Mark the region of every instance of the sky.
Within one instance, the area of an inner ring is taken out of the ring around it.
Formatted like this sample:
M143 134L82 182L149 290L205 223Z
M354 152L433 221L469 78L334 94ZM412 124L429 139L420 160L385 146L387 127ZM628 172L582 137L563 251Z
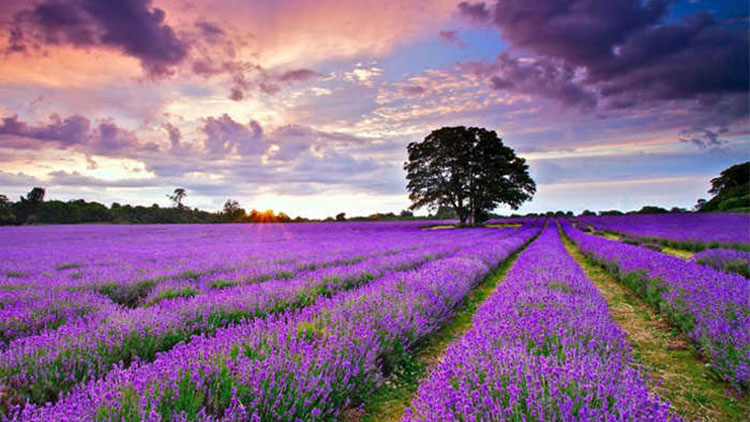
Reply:
M422 140L430 131L445 126L479 126L492 129L527 162L538 189L534 199L517 210L522 213L552 210L631 210L646 205L692 207L698 198L706 197L710 179L731 165L750 159L748 24L748 2L716 0L500 0L477 2L446 0L222 0L2 0L0 12L0 192L15 200L34 186L44 186L50 199L169 205L168 194L178 187L187 189L187 206L217 211L229 197L248 209L273 209L293 216L324 217L345 211L350 216L402 210L409 206L403 167L408 143Z

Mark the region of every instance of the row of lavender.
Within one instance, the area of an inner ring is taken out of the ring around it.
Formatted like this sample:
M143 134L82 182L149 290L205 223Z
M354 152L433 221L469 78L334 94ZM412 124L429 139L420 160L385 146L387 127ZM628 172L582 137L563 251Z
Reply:
M326 228L321 225L296 225L291 228L273 227L221 226L215 228L202 226L173 228L160 226L146 226L139 230L117 226L81 227L82 234L63 227L47 227L43 229L23 227L1 229L4 241L0 246L0 287L33 296L36 287L76 290L103 291L119 302L116 294L140 284L152 285L162 281L195 279L208 276L259 279L291 274L325 265L350 262L375 253L382 253L387 250L420 245L430 238L430 233L415 231L416 226L403 224L389 225L386 230L378 230L373 225L354 224L347 226ZM2 294L0 302L5 303L18 295ZM394 238L392 234L407 230L410 235ZM366 244L358 241L364 235L370 239Z
M728 249L708 249L691 256L690 261L696 263L713 267L727 272L740 274L747 278L750 278L750 252Z
M442 257L469 246L487 236L486 232L463 233L455 231L429 237L430 243L421 238L421 248L387 249L401 253L383 253L345 265L323 267L300 275L296 278L244 284L190 297L178 297L161 301L150 307L133 309L116 308L75 319L58 327L51 327L37 334L14 339L0 355L0 381L4 388L2 408L27 401L42 403L55 400L59 394L69 390L82 382L100 377L118 363L126 366L135 361L151 361L161 352L168 350L178 343L198 334L211 334L219 328L251 318L263 316L309 305L321 296L326 296L364 284L375 278L417 267L431 260ZM392 236L413 236L420 239L420 233L415 226L404 232L404 228L390 230L381 226ZM493 230L490 237L497 240L515 231L514 230ZM399 240L393 239L390 246L399 245ZM370 239L360 238L360 242L366 242Z
M730 247L750 250L750 215L741 214L685 213L683 214L661 214L606 216L590 216L580 217L575 220L592 226L600 230L613 232L658 242L690 250L702 250L707 248Z
M384 372L418 341L435 330L450 315L465 296L490 270L537 234L539 226L518 230L513 237L495 229L478 230L471 241L460 244L460 249L409 271L392 272L349 291L335 293L299 310L289 310L270 318L249 320L217 331L212 336L202 335L158 355L152 363L134 362L129 368L119 367L76 388L53 406L26 405L14 418L20 420L104 420L131 421L184 420L265 421L330 420L338 418L344 409L357 405L356 398L366 395L382 382Z
M728 273L644 248L585 234L566 221L561 224L566 234L586 254L618 275L622 281L656 307L678 328L687 333L697 346L709 359L717 374L740 389L747 389L750 385L750 282L740 275Z
M356 264L371 265L405 258L404 265L409 265L409 258L420 254L419 249L441 244L444 239L422 234L418 231L407 236L389 238L380 234L365 245L345 241L325 254L309 241L291 245L284 243L284 255L276 254L275 260L249 261L237 266L238 259L233 258L235 266L228 265L226 260L208 268L209 261L197 259L191 261L192 253L183 254L181 259L185 262L177 277L149 278L147 265L136 270L137 277L132 276L133 271L112 274L103 280L114 278L115 282L102 282L98 275L92 275L81 284L71 285L72 279L63 275L53 279L42 274L25 278L22 285L17 284L0 291L0 350L15 339L67 324L75 324L84 318L92 324L97 324L121 309L110 298L97 292L103 287L115 286L122 291L130 291L133 286L143 287L141 303L132 304L152 306L165 299L211 294L221 289L239 287L272 279L320 279L336 277L339 268L351 268ZM81 255L79 245L71 242L71 255L81 261ZM123 254L122 261L132 267L138 265L131 255ZM383 230L392 236L403 233L399 231ZM36 259L28 259L26 265L32 266ZM235 245L235 255L243 246ZM169 266L172 260L166 258L164 265ZM193 270L184 270L185 266Z
M502 420L556 420L567 421L590 420L673 420L668 404L650 394L643 374L632 367L632 352L624 333L609 316L606 302L562 246L556 224L550 224L536 241L522 253L502 284L478 310L471 329L448 348L444 359L421 384L404 418L408 422L434 422Z

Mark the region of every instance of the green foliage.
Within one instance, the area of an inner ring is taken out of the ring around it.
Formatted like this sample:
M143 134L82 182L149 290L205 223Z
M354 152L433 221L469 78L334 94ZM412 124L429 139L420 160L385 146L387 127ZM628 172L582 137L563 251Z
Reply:
M711 180L712 187L708 192L712 194L719 195L725 192L729 189L732 189L750 184L750 161L735 165L734 165L721 172L719 176Z
M148 294L157 282L153 280L143 280L135 283L121 284L116 282L104 283L99 288L99 293L106 295L114 302L127 307L133 308L137 307Z
M210 284L210 288L212 289L216 289L217 290L235 286L238 284L236 281L221 279L215 279L217 280L213 280Z
M715 196L707 202L699 202L697 207L700 212L709 212L746 211L750 206L750 162L745 162L733 166L722 171L719 176L711 180L712 187L708 192Z
M163 300L175 298L180 297L192 297L196 295L198 291L188 287L180 289L176 289L168 288L163 290L155 297L149 300L149 304L148 302L147 305L153 305Z
M652 206L646 205L647 206L643 206L640 210L635 213L638 214L663 214L668 213L670 212L666 209L661 207L656 206Z
M606 211L600 211L598 214L601 216L620 215L623 215L624 213L618 210L610 210Z
M82 264L72 263L68 263L64 264L60 264L55 266L56 271L61 271L69 269L79 268L83 266Z
M16 217L13 211L13 203L9 200L7 196L0 194L0 225L8 225L15 224L16 220Z

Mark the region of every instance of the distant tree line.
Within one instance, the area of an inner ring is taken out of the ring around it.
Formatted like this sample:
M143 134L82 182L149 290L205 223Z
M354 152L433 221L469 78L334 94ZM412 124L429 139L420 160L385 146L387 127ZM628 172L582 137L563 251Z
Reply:
M202 224L225 223L268 223L303 222L311 220L300 217L293 219L283 212L275 213L271 210L263 211L252 210L248 213L234 200L228 199L221 211L211 212L189 207L183 203L188 194L184 188L176 188L172 195L167 195L174 205L170 207L162 207L155 203L150 206L134 206L127 204L113 203L108 207L98 202L88 202L82 199L66 201L54 200L45 200L46 190L41 187L34 187L25 196L21 196L18 201L13 202L5 195L0 194L0 225L62 224L103 223L128 224Z
M112 203L109 207L99 202L88 202L82 199L65 201L55 200L46 200L46 190L42 187L35 187L14 203L5 195L0 194L0 225L67 224L202 224L229 223L295 223L321 221L393 221L455 218L449 209L441 209L437 214L417 217L411 211L403 210L398 214L389 212L346 218L345 212L323 219L312 219L298 216L293 218L283 212L251 210L247 212L235 199L227 199L221 211L211 212L189 207L183 203L188 195L186 189L178 188L171 194L166 195L172 203L172 207L163 207L155 203L150 206L146 206Z

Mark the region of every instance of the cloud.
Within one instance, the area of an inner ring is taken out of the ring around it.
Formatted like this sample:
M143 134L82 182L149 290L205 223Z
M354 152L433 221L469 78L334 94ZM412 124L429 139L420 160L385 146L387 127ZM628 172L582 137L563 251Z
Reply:
M181 148L180 142L182 138L181 132L179 128L172 124L167 122L162 126L167 132L171 147L173 150L177 150Z
M712 95L745 94L749 88L748 40L747 21L721 20L704 11L665 23L670 0L613 0L604 2L540 0L529 2L513 0L497 0L488 15L483 12L489 9L483 3L467 6L465 2L458 8L463 14L490 20L499 28L502 39L509 43L516 56L523 52L531 53L537 58L557 65L562 75L572 69L582 74L577 83L582 89L597 91L602 106L618 108L635 106L653 100L694 99ZM557 80L569 89L547 89L537 92L569 102L570 78ZM504 68L514 64L507 53L500 56L499 67ZM501 90L508 84L494 83Z
M103 2L95 0L46 0L29 9L17 13L14 18L14 25L11 30L9 42L12 50L18 51L26 49L28 45L52 46L65 44L83 48L94 47L114 48L139 60L146 73L155 77L167 75L173 72L174 67L182 62L188 55L189 46L186 41L177 36L173 28L165 23L166 14L162 9L151 6L151 0L126 0L114 2Z
M323 75L312 70L308 69L297 69L285 72L276 78L282 82L287 82L306 81Z
M226 32L216 24L209 22L205 21L195 22L195 27L200 31L204 38L211 42L217 42L223 39L226 34Z
M50 116L50 123L33 126L19 120L17 115L3 118L0 127L0 135L14 135L27 138L33 138L45 142L49 141L58 143L64 147L84 143L88 138L90 130L90 121L83 116L77 115L62 119L58 115L54 114Z
M457 31L441 30L438 34L440 39L445 42L449 44L455 45L461 48L465 48L466 44L458 37Z
M576 70L564 63L558 63L552 60L543 58L523 60L513 58L506 53L501 53L497 60L497 68L490 80L490 85L493 89L510 91L525 94L536 94L557 99L566 105L577 106L587 109L594 107L596 103L595 93L576 81Z
M63 119L56 114L52 114L49 118L49 123L30 124L20 120L17 116L4 117L0 126L0 136L10 137L2 146L19 149L41 149L49 147L61 149L72 148L87 154L95 154L109 156L123 156L131 153L135 150L150 151L158 151L158 146L149 142L141 143L133 133L119 127L111 120L102 120L93 125L89 119L83 116L75 115Z
M126 179L106 180L81 174L77 171L70 172L62 170L49 172L47 175L49 177L44 184L56 186L75 186L98 187L131 188L138 188L159 186L159 180L142 178L134 179Z
M724 142L718 138L720 135L725 133L729 130L726 128L718 128L714 130L706 128L696 128L692 129L687 129L680 132L680 142L692 144L703 150L710 149L720 149Z
M466 17L473 21L482 23L488 21L490 17L490 11L487 7L485 3L477 3L461 2L458 6L460 12L462 16Z
M201 129L206 135L204 142L204 146L207 152L213 155L223 155L234 153L245 156L248 155L260 155L264 153L266 148L263 136L263 131L258 121L252 120L246 125L236 122L227 113L217 117L209 117L204 119L204 124Z

